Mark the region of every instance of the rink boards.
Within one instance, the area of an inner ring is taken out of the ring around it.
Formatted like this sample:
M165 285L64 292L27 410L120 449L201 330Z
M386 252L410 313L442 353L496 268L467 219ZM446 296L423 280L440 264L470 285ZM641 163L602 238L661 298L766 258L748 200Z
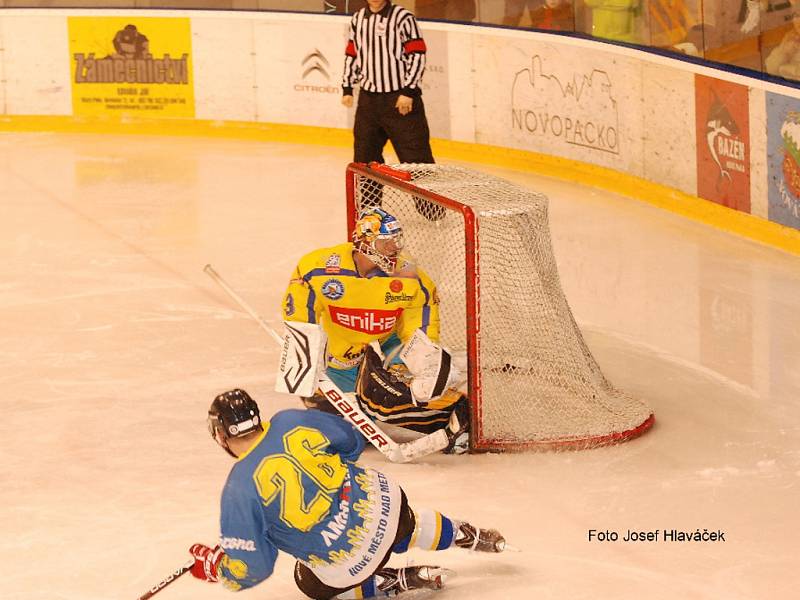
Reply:
M630 48L572 37L489 27L422 22L429 55L423 94L438 156L503 165L615 190L800 254L800 186L793 148L794 112L800 112L800 92L794 88ZM340 105L340 77L349 18L309 14L203 11L36 10L0 10L0 97L2 129L117 131L240 136L349 146L354 111ZM115 57L114 38L129 24L147 39L147 55L127 59Z

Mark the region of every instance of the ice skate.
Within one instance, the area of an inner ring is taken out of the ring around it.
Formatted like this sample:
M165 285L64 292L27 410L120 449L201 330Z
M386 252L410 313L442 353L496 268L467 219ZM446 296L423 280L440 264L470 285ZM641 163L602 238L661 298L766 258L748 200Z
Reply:
M459 526L455 541L456 546L472 551L498 553L505 551L506 546L505 538L496 530L492 529L479 529L466 522L459 523Z
M384 579L378 586L378 589L382 592L390 595L417 589L441 589L446 579L455 573L439 566L412 566L401 568L382 568L376 574Z

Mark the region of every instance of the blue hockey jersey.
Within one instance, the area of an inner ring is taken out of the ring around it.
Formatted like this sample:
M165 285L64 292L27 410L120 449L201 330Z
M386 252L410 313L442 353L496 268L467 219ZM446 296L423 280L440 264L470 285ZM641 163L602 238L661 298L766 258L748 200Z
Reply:
M342 419L322 412L292 409L278 412L264 426L265 430L250 450L239 458L228 477L221 499L221 546L226 552L219 568L220 579L229 589L238 590L252 587L272 574L279 550L286 552L310 567L323 582L333 587L350 587L364 580L390 550L397 530L401 497L400 488L381 473L354 463L364 449L364 439Z

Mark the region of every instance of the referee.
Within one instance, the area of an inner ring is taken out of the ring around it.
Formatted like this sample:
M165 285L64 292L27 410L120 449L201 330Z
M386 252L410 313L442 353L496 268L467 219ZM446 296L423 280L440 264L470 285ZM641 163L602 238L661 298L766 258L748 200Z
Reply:
M426 47L413 14L406 9L384 0L367 0L367 6L356 12L351 19L348 43L345 52L342 105L349 107L353 106L353 88L357 83L361 86L354 124L354 162L366 163L376 161L383 164L383 149L387 141L391 141L401 163L433 163L428 125L421 96L420 82L425 68Z

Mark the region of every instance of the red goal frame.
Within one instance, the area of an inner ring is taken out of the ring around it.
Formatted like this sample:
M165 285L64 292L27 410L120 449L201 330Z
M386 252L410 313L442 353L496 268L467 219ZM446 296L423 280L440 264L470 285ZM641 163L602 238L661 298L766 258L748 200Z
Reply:
M628 430L589 437L567 438L546 441L510 439L495 439L485 437L480 417L484 400L482 392L480 362L480 270L479 223L472 208L462 203L418 187L411 183L411 173L376 163L350 163L346 170L346 222L348 239L352 239L356 218L355 206L358 177L366 177L383 185L406 191L412 195L460 214L463 218L465 246L465 283L467 359L467 382L471 411L471 423L470 450L476 452L496 450L514 451L531 450L575 450L619 443L637 437L652 427L655 421L653 414L638 426Z

